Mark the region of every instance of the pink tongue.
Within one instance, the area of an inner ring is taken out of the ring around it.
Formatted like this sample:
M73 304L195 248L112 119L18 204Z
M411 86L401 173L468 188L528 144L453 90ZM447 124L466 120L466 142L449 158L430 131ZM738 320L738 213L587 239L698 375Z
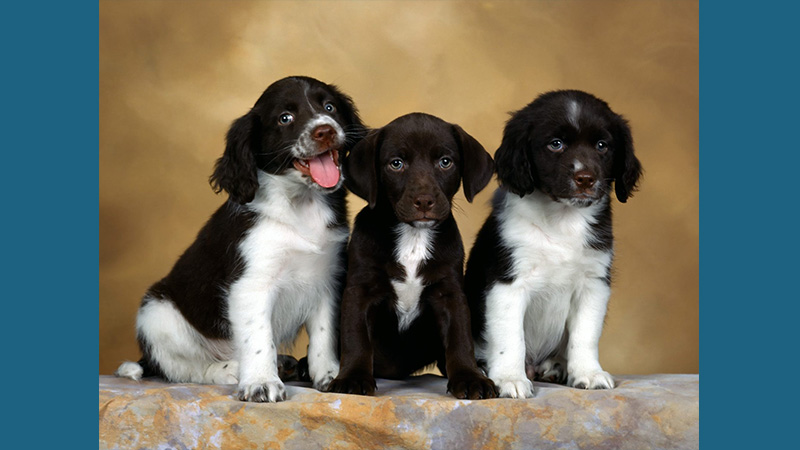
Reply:
M325 153L312 160L307 160L312 178L316 183L325 188L334 187L338 182L340 177L340 173L339 169L333 161L331 157L330 153Z

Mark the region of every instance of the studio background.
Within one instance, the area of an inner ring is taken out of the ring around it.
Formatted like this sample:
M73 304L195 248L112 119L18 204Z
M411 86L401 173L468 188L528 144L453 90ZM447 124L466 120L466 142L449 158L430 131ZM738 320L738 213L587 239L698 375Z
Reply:
M698 100L698 1L301 1L99 1L99 246L99 373L111 374L123 360L139 360L134 328L136 311L144 291L167 273L226 195L215 195L206 181L224 148L224 135L232 121L246 113L269 83L288 75L307 75L338 86L353 98L368 126L378 127L407 112L423 111L461 125L493 154L500 142L508 113L521 108L543 91L566 88L586 90L603 99L630 121L637 154L645 169L640 191L624 205L613 200L616 255L609 311L600 345L600 362L611 374L698 373L698 237ZM497 184L495 180L469 204L459 191L455 213L467 251L489 211L488 203ZM350 220L366 202L349 194ZM302 333L292 353L303 357L308 339Z

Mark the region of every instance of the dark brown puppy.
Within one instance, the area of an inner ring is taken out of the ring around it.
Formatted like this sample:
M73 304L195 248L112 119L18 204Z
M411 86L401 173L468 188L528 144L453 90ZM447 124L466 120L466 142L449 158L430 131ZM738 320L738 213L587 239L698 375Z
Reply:
M451 201L463 181L465 197L469 201L490 182L494 167L492 158L478 142L459 127L427 114L413 113L396 119L381 129L375 130L353 149L343 164L347 188L370 203L357 215L348 248L348 273L341 311L341 354L339 376L328 385L331 392L373 395L376 388L375 377L401 379L434 362L449 379L448 391L458 398L492 398L497 396L495 385L477 368L470 328L470 316L463 288L464 251L461 237L451 211Z

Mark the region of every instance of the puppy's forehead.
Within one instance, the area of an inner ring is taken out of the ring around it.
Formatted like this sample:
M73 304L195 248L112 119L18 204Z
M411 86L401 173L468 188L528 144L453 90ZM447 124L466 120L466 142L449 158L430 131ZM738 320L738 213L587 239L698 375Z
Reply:
M255 104L255 107L263 109L269 112L273 112L276 110L284 110L295 111L302 108L314 109L314 103L318 103L323 99L333 97L332 91L324 84L316 80L301 78L286 78L276 82L269 86Z
M383 147L386 151L409 150L419 151L426 150L423 154L431 153L435 151L457 151L458 145L452 130L452 125L438 118L422 113L414 113L397 118L384 127L384 143Z
M566 94L556 99L550 106L559 112L559 116L564 118L574 128L580 130L586 128L605 128L610 124L613 113L605 102L595 97L585 93L574 91Z

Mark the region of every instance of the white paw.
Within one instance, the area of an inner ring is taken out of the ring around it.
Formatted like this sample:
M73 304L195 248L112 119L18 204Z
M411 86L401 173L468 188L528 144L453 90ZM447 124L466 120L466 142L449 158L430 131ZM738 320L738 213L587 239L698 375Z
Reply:
M205 379L207 383L214 384L238 384L238 374L239 366L238 361L232 360L230 361L222 361L210 364L205 373Z
M309 366L309 374L313 383L313 387L319 391L324 392L326 391L328 386L331 382L338 375L339 369L338 363L329 363L323 368L314 368L318 370L313 370Z
M546 382L559 383L564 383L566 376L565 366L566 362L558 358L548 358L537 367L535 371L536 373L536 379Z
M567 383L569 386L581 389L612 389L615 385L612 376L607 372L600 370L596 370L594 371L588 371L584 372L578 371L569 374Z
M529 398L533 397L533 386L530 380L523 377L524 378L513 379L509 378L501 379L493 379L497 388L498 388L500 397L513 398Z
M126 361L120 365L120 367L116 370L114 374L119 377L128 378L137 381L141 379L143 375L143 369L138 363Z
M253 402L278 402L286 399L286 391L283 382L277 380L258 383L246 384L239 384L237 392L237 396L239 400Z

